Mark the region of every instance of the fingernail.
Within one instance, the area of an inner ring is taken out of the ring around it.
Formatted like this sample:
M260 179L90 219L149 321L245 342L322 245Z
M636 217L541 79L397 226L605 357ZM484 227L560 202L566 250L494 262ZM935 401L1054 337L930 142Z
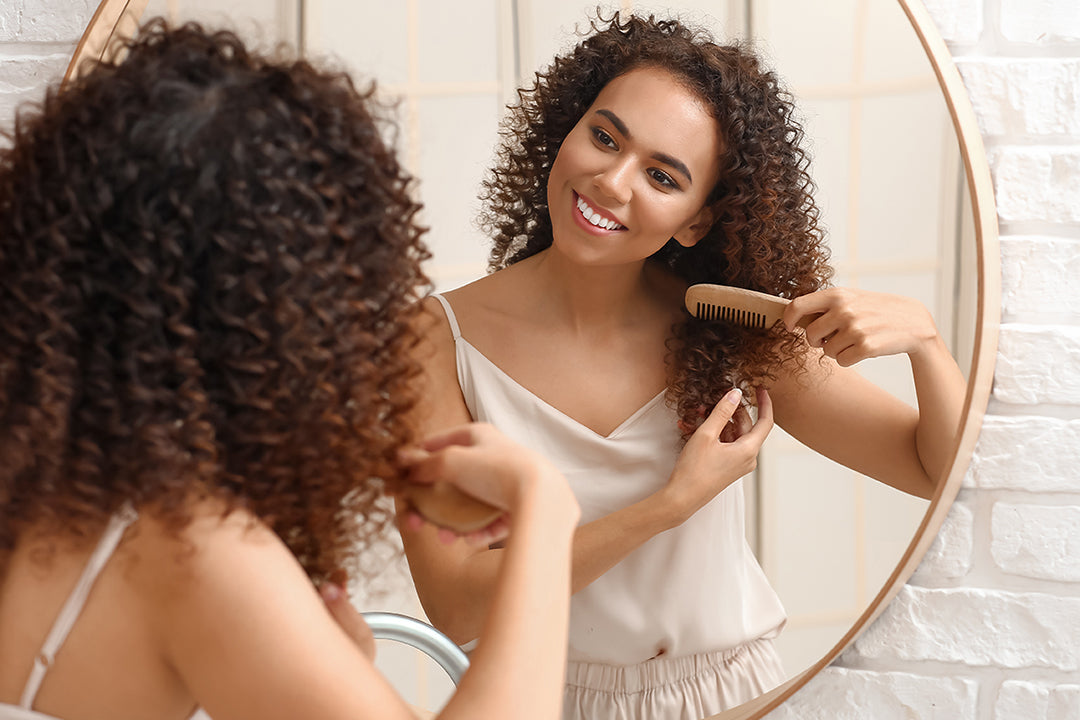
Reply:
M398 462L404 465L413 465L423 460L427 457L427 453L420 448L412 447L407 447L399 450L397 454Z
M725 395L725 399L731 404L736 406L740 404L742 396L742 392L739 388L734 388Z
M320 593L324 599L329 602L335 601L342 596L342 588L334 583L329 582L321 585L320 589Z

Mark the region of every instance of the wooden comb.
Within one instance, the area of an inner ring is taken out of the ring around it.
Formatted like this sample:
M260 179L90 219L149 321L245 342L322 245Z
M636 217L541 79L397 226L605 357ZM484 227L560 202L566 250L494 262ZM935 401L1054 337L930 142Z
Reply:
M711 284L696 284L689 287L685 295L685 303L687 310L697 318L704 320L722 320L739 324L749 327L768 329L781 319L784 311L790 300L759 292L741 288ZM797 325L803 328L820 316L819 312L802 317Z
M505 512L468 495L446 481L431 484L407 484L402 491L402 495L415 511L434 525L452 530L459 533L465 533L481 529L488 526Z

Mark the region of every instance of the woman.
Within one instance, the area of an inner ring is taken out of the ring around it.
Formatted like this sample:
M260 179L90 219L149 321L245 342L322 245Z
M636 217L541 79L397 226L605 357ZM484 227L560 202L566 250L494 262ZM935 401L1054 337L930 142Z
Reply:
M382 139L370 92L358 94L346 76L250 53L231 34L151 24L128 46L123 61L100 64L67 89L49 92L40 110L19 117L0 167L0 718L187 718L200 706L216 720L252 718L410 718L413 714L373 667L370 637L335 585L324 584L323 597L354 638L336 624L314 585L344 570L363 583L359 553L391 528L384 494L407 483L449 482L511 514L513 530L485 626L485 641L440 717L556 717L564 665L570 536L579 513L566 483L550 465L486 426L464 425L418 444L405 414L415 401L412 322L425 256L406 177Z
M736 480L748 471L774 420L799 440L837 461L909 493L930 497L947 459L964 392L963 379L925 308L907 298L825 287L830 274L793 107L773 76L740 46L722 46L677 22L614 16L540 75L511 113L499 161L485 186L494 245L489 276L426 303L422 424L427 431L473 419L487 421L549 457L569 479L583 511L574 542L570 650L564 718L700 718L744 702L785 679L772 643L785 621L784 611L744 541L742 494ZM404 528L405 547L421 599L433 623L462 643L476 638L504 550L436 545L430 531ZM703 282L738 286L792 298L781 325L761 331L692 317L683 309L687 286ZM907 353L920 401L916 411L847 368L868 357ZM741 388L754 396L758 420L739 409Z

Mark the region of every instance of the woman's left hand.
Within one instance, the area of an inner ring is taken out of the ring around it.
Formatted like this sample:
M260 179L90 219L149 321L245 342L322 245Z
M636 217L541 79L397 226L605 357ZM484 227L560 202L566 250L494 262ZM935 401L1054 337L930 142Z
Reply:
M806 338L811 347L819 347L840 365L848 367L868 358L905 353L913 356L936 342L939 336L937 328L929 312L923 304L912 298L851 288L831 288L795 298L786 309L782 318L786 327L793 331L799 321L807 316L819 315L806 326Z

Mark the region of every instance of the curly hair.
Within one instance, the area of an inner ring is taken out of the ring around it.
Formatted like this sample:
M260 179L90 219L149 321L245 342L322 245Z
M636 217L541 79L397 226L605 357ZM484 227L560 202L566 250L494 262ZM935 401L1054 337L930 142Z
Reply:
M702 240L689 249L672 240L652 257L686 282L732 285L790 298L823 288L832 275L808 169L809 157L801 147L803 131L794 114L793 102L773 72L765 70L748 47L739 44L717 45L706 32L670 19L613 16L608 20L600 14L590 23L592 34L537 75L532 88L522 89L502 128L503 141L495 165L482 184L485 207L480 223L495 238L488 269L493 272L546 249L552 242L552 225L545 192L550 171L563 141L611 79L643 66L664 69L708 105L724 139L719 180L707 201L716 222ZM730 387L754 385L774 377L784 363L802 368L804 340L782 328L751 329L724 321L695 320L688 315L674 327L670 348L668 398L677 411L687 435L701 422L703 408L711 408Z
M191 498L220 497L228 510L243 507L272 527L314 579L358 567L358 554L389 527L389 510L379 499L398 478L396 452L414 433L406 416L415 399L409 388L418 369L410 358L417 300L430 284L419 266L427 257L408 178L380 133L388 126L371 88L359 92L345 74L318 69L307 62L254 54L231 33L152 21L126 46L123 60L102 62L71 85L49 91L41 104L19 114L0 165L0 562L29 527L87 540L127 501L151 510L174 531L187 527Z

